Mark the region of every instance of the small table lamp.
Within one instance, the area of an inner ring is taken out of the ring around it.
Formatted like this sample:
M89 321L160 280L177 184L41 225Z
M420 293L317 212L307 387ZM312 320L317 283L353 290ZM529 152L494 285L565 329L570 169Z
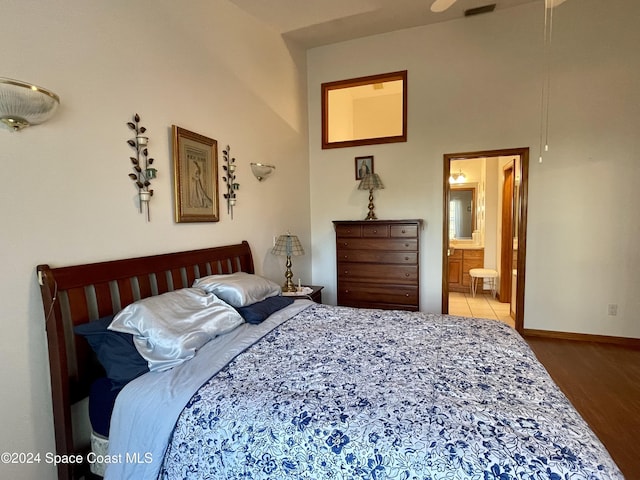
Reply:
M364 176L360 183L358 187L359 190L369 190L369 201L368 208L369 212L365 220L376 220L377 218L374 212L373 195L373 190L384 189L384 186L378 174L372 173Z
M287 235L280 235L277 240L276 243L271 252L272 254L287 257L286 265L287 269L285 275L286 281L282 288L282 292L295 292L297 289L292 280L291 261L291 256L297 256L304 255L304 251L298 237L295 235L285 234Z

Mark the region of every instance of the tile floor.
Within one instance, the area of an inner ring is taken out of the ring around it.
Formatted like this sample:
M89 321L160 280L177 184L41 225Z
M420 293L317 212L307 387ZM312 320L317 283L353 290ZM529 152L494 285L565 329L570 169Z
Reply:
M510 315L510 304L506 303L501 303L491 296L491 294L478 294L474 297L469 293L451 292L449 295L449 314L492 319L501 321L515 328L515 322Z

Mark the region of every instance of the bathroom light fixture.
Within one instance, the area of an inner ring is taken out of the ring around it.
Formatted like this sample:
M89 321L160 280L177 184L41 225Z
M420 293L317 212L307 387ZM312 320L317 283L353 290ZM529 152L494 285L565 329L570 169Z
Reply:
M279 236L271 252L273 255L286 256L286 270L285 275L286 281L282 288L282 292L293 292L298 291L292 280L293 275L291 269L292 264L291 261L291 256L297 256L304 255L304 250L297 236L287 233L287 234Z
M377 218L374 212L373 195L373 190L384 189L384 186L378 174L372 173L364 176L360 183L358 187L359 190L369 190L369 195L368 214L365 220L376 220Z
M460 168L459 172L455 173L451 173L450 177L449 178L449 182L450 184L463 183L466 181L466 177L464 173L463 173Z
M20 81L7 78L0 77L0 121L13 131L18 131L28 126L43 123L53 116L60 102L59 98L55 93L40 87Z
M272 174L276 167L272 165L259 163L250 163L251 168L252 172L256 178L260 181L267 178Z

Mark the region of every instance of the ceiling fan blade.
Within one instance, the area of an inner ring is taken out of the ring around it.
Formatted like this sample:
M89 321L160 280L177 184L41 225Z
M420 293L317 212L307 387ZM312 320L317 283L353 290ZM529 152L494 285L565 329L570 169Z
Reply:
M436 0L432 3L431 7L431 11L435 13L443 12L444 11L451 7L456 1L457 0Z

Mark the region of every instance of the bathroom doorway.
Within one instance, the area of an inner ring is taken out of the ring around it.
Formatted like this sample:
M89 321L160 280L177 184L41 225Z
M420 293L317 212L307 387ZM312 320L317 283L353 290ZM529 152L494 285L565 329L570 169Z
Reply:
M524 306L526 251L526 229L529 153L529 148L511 149L445 154L443 165L443 192L442 313L449 313L450 295L465 296L471 301L469 268L487 268L499 272L496 281L496 301L490 293L472 301L475 302L485 297L491 307L505 315L510 315L517 331L522 333L524 326ZM475 195L473 203L461 209L457 202L458 190L473 189ZM471 209L473 214L472 235L463 234L469 229L461 229L460 222L464 216L458 213ZM489 290L490 282L479 278L478 285Z

